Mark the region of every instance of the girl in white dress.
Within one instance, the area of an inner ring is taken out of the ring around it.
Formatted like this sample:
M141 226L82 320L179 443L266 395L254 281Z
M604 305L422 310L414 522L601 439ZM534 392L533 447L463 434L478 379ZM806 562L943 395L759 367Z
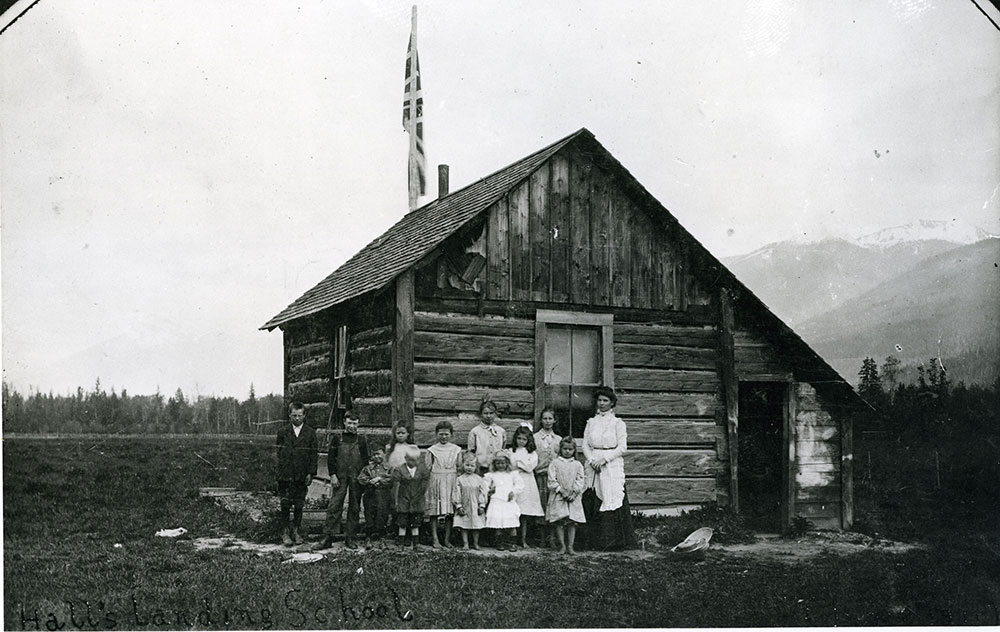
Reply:
M513 470L520 480L522 485L522 490L517 493L516 501L520 510L520 538L522 547L528 548L527 537L528 522L534 517L544 517L544 510L541 504L538 487L535 478L534 471L538 463L538 455L535 448L534 438L529 424L522 424L515 432L513 436L513 451L511 457Z
M488 485L482 476L478 475L478 467L475 454L466 451L461 458L463 472L456 480L453 491L452 500L455 511L454 526L461 530L462 536L463 549L469 550L469 533L472 533L472 549L479 550L479 531L486 526L486 507L488 496Z
M442 421L437 424L435 431L438 441L428 448L426 457L430 475L425 501L426 513L431 522L432 546L450 548L453 507L452 506L452 494L458 471L461 448L450 441L454 429L449 421ZM438 539L438 528L441 521L444 522L443 542Z
M551 462L547 481L550 491L546 513L547 520L554 525L559 544L559 552L573 554L575 539L576 525L586 522L585 514L581 499L586 487L583 464L576 458L576 444L571 436L559 442L560 456Z
M496 550L516 550L516 546L512 543L508 545L506 541L506 535L515 536L516 530L519 525L520 511L516 501L516 494L523 486L520 478L511 471L510 458L506 452L500 452L495 455L492 461L492 471L488 472L485 477L489 487L490 498L486 515L486 527L496 530Z

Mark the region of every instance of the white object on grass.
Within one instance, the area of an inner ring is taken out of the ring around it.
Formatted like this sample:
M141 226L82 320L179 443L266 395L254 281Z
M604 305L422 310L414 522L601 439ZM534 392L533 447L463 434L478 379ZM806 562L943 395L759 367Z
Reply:
M284 561L283 563L313 563L325 558L321 553L308 552L294 553L290 558Z
M680 553L692 553L706 550L709 546L709 542L714 532L713 528L704 527L698 529L687 536L684 541L673 547L670 551Z
M187 533L187 529L181 527L173 529L162 529L159 531L157 531L155 535L161 537L176 538L181 536Z

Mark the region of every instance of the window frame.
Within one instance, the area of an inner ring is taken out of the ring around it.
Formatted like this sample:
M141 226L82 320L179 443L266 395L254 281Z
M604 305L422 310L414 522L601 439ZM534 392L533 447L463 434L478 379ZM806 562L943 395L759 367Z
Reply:
M610 313L595 313L542 309L537 309L535 316L535 336L534 393L535 415L537 416L546 405L545 397L547 384L545 379L546 341L548 325L572 326L598 328L600 333L599 351L600 355L599 363L602 385L614 388L614 344L613 335L614 315Z

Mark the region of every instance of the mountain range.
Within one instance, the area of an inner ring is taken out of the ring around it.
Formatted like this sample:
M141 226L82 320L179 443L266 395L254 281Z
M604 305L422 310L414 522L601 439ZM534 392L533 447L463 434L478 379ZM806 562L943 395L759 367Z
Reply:
M902 361L905 381L915 379L917 366L933 357L941 357L953 382L992 384L1000 373L1000 240L981 230L957 227L953 223L923 221L888 229L853 239L830 239L809 243L789 241L771 244L746 255L726 258L722 261L779 316L850 382L855 385L862 359L871 356L881 363L892 354Z

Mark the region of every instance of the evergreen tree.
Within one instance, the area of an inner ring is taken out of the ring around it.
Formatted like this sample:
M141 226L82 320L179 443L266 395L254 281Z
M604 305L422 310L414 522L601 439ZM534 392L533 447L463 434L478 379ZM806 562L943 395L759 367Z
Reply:
M877 363L872 357L866 357L863 361L862 366L858 374L860 379L859 383L858 392L865 400L873 406L877 407L881 404L883 397L883 393L881 380L879 376Z

